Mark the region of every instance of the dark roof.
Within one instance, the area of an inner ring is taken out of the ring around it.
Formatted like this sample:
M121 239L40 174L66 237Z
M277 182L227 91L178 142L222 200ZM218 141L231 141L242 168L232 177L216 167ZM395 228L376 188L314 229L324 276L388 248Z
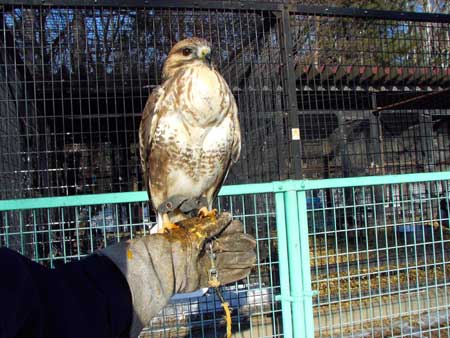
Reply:
M381 88L395 87L399 90L439 90L450 85L450 68L446 67L393 67L371 66L347 65L297 65L296 70L297 76L301 79L303 83L312 83L330 87L345 84L352 87L356 86L371 87L375 90L384 90Z

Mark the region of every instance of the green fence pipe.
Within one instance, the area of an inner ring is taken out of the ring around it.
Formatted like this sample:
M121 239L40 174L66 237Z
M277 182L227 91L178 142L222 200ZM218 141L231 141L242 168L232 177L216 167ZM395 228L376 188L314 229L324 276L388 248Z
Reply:
M270 193L274 191L274 187L272 182L268 183L258 183L250 184L230 185L226 185L221 188L219 192L219 196L227 196L240 195L255 194Z
M284 181L278 184L294 190L313 190L338 188L353 187L372 186L381 185L425 182L444 181L450 180L450 171L445 171L443 172L421 173L394 175L372 176L353 177L345 178L336 178L316 180Z
M442 172L411 174L358 177L315 180L291 180L265 183L223 186L219 193L219 196L224 196L281 192L292 190L305 191L303 190L326 189L362 186L366 186L434 181L445 180L450 180L450 171ZM76 206L108 204L143 202L148 201L147 191L139 191L137 192L130 192L99 194L69 196L34 198L6 200L0 201L0 211L52 208Z
M108 193L102 194L92 194L69 196L48 197L20 199L4 200L0 201L0 211L15 210L40 209L91 205L112 204L125 203L144 202L148 201L148 196L146 191L136 191L134 192ZM260 183L256 184L231 185L222 187L218 196L227 196L252 194L269 193L274 191L274 187L273 183Z
M279 266L280 288L280 295L275 299L281 301L283 333L285 337L293 337L292 326L291 300L289 274L289 264L287 240L286 227L285 202L283 193L275 193L275 200L276 212L277 232L278 246Z
M305 190L297 193L298 203L298 208L297 210L299 219L300 235L301 266L302 282L302 291L304 311L305 326L306 333L305 337L314 337L314 322L312 298L314 293L311 288L311 269L310 256L308 232L307 202Z
M300 241L300 229L299 225L297 192L293 190L285 192L285 205L286 221L288 241L289 270L290 274L290 285L292 301L293 333L292 337L296 338L313 337L314 332L307 332L310 327L306 321L305 311L303 299L304 294L302 277L302 265L305 264L302 260L302 255ZM306 263L309 268L309 261Z
M111 204L140 202L148 200L147 192L143 191L137 192L127 192L117 193L95 194L68 196L34 198L9 200L0 201L0 211L13 210L40 209L66 207L89 205Z

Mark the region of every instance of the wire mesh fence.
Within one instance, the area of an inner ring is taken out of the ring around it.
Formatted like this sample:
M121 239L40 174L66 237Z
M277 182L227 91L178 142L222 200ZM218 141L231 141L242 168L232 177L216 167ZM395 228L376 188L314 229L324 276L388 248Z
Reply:
M313 298L316 337L447 337L450 332L449 298L450 248L450 229L448 225L448 209L449 199L448 180L407 183L341 187L310 190L311 206L308 212L309 237L311 256L312 290L317 290L317 296Z
M450 88L449 16L317 7L246 1L192 3L168 0L148 3L78 5L55 0L51 5L2 1L0 11L0 195L1 199L133 191L141 197L133 201L121 200L127 193L101 204L85 196L68 206L61 199L46 200L46 207L3 209L0 216L0 242L51 268L70 259L79 259L94 250L117 241L147 234L155 218L143 195L137 143L137 128L148 93L161 82L160 69L170 48L177 40L192 36L203 36L214 45L214 60L238 101L243 140L242 158L228 176L228 183L258 182L298 178L322 178L440 171L449 169ZM242 337L279 336L298 332L292 318L309 309L310 299L316 337L393 336L445 337L449 335L448 296L448 178L439 181L428 175L421 181L412 178L400 184L381 177L363 185L320 181L311 189L294 184L295 198L282 189L249 194L222 196L217 203L222 210L231 210L258 239L259 262L250 278L225 290L235 309L234 327ZM224 325L214 296L208 294L202 298L170 305L144 334L151 336L220 336ZM311 253L281 250L285 257L279 259L280 231L288 231L287 242L306 242ZM302 266L292 266L286 278L279 270L279 264L298 256ZM303 274L312 278L299 290L296 284ZM296 200L287 210L280 210L279 203ZM275 229L275 223L282 218L289 227ZM310 290L318 290L318 297L312 297Z
M220 1L185 2L170 1L147 4L103 4L100 0L91 6L79 6L61 1L48 5L32 2L26 5L4 1L0 10L0 69L1 181L16 184L1 184L0 192L3 198L35 197L141 190L141 176L137 143L137 128L145 101L154 87L161 83L161 67L172 45L183 37L202 36L213 43L215 63L227 81L238 103L243 139L242 158L229 175L228 183L246 183L298 178L321 178L448 170L449 128L449 16L316 7L278 4L274 2L229 1L226 6Z
M301 181L287 181L262 184L230 186L224 188L216 204L219 209L230 211L257 240L257 263L248 278L222 289L233 310L233 331L241 337L447 337L450 333L449 271L450 265L449 190L450 172L439 173ZM148 234L154 222L149 212L145 191L115 194L0 201L0 245L10 247L49 267L82 257L95 250L122 240ZM142 333L142 337L186 337L221 337L224 331L222 309L214 294L207 293L201 297L174 299Z
M367 16L362 12L356 15L344 10L328 13L311 11L294 15L291 22L294 45L300 130L304 131L302 139L303 161L303 173L309 177L346 177L366 175L419 172L446 170L448 163L447 155L448 125L449 46L448 22L428 21L410 16Z
M5 246L15 250L45 266L53 268L66 262L79 259L101 248L128 239L148 235L156 220L150 215L146 192L97 195L93 199L86 196L80 196L76 199L64 198L60 199L28 200L25 204L12 201L16 205L15 210L8 210L2 205L0 227L0 246ZM232 285L222 287L223 295L232 308L233 332L242 337L282 337L281 305L274 297L280 293L279 284L276 224L273 193L262 193L233 196L223 196L218 199L217 206L221 211L228 210L244 224L245 231L256 237L258 262L248 278ZM143 331L140 337L222 337L226 330L223 310L220 301L214 292L197 292L197 296L185 297L177 295Z
M133 190L141 181L137 131L145 101L153 88L161 82L160 74L163 62L173 44L186 37L201 36L210 41L214 47L214 61L228 82L238 102L241 122L248 132L244 133L245 143L243 160L230 175L231 181L240 170L246 177L276 175L279 168L267 164L281 161L276 153L257 150L264 135L273 135L264 142L281 147L287 142L275 135L283 132L283 116L258 118L256 112L281 111L284 99L280 84L282 80L280 72L274 77L266 77L267 71L280 67L278 20L270 11L250 10L146 8L35 6L10 5L2 7L0 15L2 36L1 53L5 60L3 71L5 77L2 120L13 125L2 136L2 145L12 148L1 154L13 164L3 170L6 180L9 175L15 175L19 184L14 187L1 186L5 194L15 191L18 196L46 196L125 191ZM237 79L235 74L245 74L251 68L253 75ZM262 53L255 41L263 43L267 46ZM262 166L247 166L257 160Z

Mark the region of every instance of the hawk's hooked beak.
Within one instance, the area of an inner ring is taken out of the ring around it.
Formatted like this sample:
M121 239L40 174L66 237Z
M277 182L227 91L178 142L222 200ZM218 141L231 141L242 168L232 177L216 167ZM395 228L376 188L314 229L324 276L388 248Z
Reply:
M200 53L200 57L206 61L210 67L212 62L211 55L211 49L207 47L205 47L201 49Z

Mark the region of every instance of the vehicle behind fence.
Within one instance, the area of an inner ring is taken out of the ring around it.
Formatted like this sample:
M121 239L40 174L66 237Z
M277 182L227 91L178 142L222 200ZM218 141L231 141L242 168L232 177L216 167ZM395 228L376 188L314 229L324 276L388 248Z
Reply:
M320 180L285 181L224 187L216 204L220 211L228 210L244 224L246 231L257 238L257 261L249 278L223 288L224 295L233 309L233 332L240 337L447 337L450 333L450 232L448 221L450 172ZM82 257L95 250L122 240L148 234L154 220L149 217L146 192L121 193L34 199L0 201L0 245L12 248L49 267ZM176 297L142 333L141 337L222 337L224 332L223 312L214 293L207 292L203 297L187 298Z

